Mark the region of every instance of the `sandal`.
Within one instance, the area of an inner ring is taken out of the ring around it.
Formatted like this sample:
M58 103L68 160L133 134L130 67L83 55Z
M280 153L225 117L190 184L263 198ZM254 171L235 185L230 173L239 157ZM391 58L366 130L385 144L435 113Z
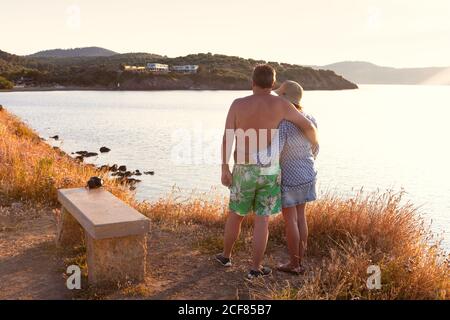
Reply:
M305 273L306 271L305 267L302 265L298 266L300 267L292 268L290 265L290 263L286 263L278 266L277 269L279 271L296 275L301 275Z
M246 279L250 281L256 278L264 277L269 276L272 274L272 270L268 267L261 266L259 270L250 270L248 274L247 275Z

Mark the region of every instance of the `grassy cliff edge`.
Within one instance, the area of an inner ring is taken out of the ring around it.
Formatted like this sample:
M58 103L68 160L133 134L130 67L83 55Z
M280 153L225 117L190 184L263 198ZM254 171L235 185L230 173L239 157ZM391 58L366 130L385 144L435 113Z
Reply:
M414 206L401 201L402 193L366 194L359 192L354 197L346 199L332 194L325 194L308 208L310 236L307 258L309 262L308 274L299 281L275 281L253 285L249 289L251 298L286 299L448 299L450 291L449 258L437 243L431 245L433 236L420 218ZM86 164L78 163L65 153L54 149L43 141L28 127L4 109L0 111L0 207L6 207L15 202L22 202L57 207L56 189L83 186L90 176L97 175L104 177L107 189L151 219L153 232L159 229L171 230L176 237L177 230L186 226L195 226L204 231L191 236L196 238L194 250L210 255L220 249L226 208L221 200L208 197L194 197L186 202L179 202L173 197L169 196L154 202L137 202L132 193L109 178L106 173ZM284 249L284 228L281 216L277 216L271 223L269 253ZM369 291L366 286L368 265L379 265L382 275L382 289ZM237 246L237 251L250 250L251 218L244 224L243 239ZM137 295L145 295L145 289L139 288ZM159 249L156 247L149 252L150 256Z

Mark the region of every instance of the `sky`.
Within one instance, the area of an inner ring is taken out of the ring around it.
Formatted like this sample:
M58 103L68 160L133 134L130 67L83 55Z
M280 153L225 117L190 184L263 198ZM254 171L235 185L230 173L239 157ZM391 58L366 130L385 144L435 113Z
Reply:
M307 65L322 65L347 60L369 61L380 65L403 67L450 66L450 0L411 1L403 0L289 0L266 1L262 0L111 0L0 0L0 50L23 55L46 49L98 46L120 52L150 52L174 57L192 53L209 52L266 60Z

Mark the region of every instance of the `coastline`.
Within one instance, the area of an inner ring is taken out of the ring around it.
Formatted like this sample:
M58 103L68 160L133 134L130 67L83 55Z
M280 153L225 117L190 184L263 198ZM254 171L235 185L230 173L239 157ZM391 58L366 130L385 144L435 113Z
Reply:
M100 87L83 87L71 86L69 87L61 87L63 88L57 87L21 87L10 89L0 89L0 92L29 92L50 91L121 91L117 89L106 88Z
M148 92L155 91L248 91L252 89L230 89L226 88L220 89L202 89L198 88L178 89L123 89L100 87L87 87L73 86L63 87L64 88L56 87L28 87L8 89L0 89L0 93L19 92L35 92L58 91L150 91ZM447 85L421 84L369 84L359 83L357 88L333 89L303 89L306 91L339 91L358 90L365 86L419 86L440 87L444 87Z
M236 88L222 88L218 89L214 88L192 88L170 89L132 89L128 88L124 89L111 88L99 87L83 87L71 86L62 88L56 87L30 87L7 89L0 89L0 92L4 93L13 92L35 92L58 91L151 91L214 91L248 91L252 88ZM360 88L358 87L356 88L332 89L305 89L305 91L337 91L356 90Z

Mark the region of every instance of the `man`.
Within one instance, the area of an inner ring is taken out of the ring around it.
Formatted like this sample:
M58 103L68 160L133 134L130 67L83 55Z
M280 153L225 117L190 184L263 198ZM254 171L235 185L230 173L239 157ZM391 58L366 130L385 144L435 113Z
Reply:
M279 165L272 163L268 166L261 166L255 156L260 151L265 150L274 138L277 127L283 119L290 121L300 128L314 147L318 144L315 126L301 114L285 99L272 95L271 91L276 81L276 72L270 65L257 65L253 71L252 80L253 95L235 100L230 107L226 121L222 145L222 184L230 188L230 196L229 211L225 228L223 253L216 255L216 259L224 266L231 267L231 254L233 246L239 235L242 221L252 210L256 214L254 226L253 245L253 262L247 277L250 280L254 278L271 274L271 268L261 266L268 239L268 229L269 217L281 211L280 170ZM234 141L235 143L234 159L235 163L232 174L228 166Z

